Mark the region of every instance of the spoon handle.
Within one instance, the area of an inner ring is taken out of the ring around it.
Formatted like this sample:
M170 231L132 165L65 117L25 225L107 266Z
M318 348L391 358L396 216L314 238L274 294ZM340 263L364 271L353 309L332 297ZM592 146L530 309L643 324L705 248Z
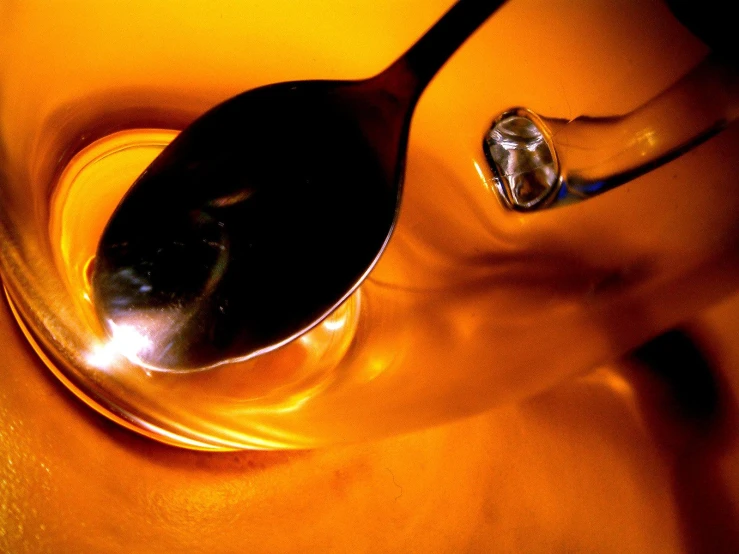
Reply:
M395 92L414 103L434 76L445 63L458 49L506 0L460 0L412 46L379 76L388 79L384 82L394 83Z

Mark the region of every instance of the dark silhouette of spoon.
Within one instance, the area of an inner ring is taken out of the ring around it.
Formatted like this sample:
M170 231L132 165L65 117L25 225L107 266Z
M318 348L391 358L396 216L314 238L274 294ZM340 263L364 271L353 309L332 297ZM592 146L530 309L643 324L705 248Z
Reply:
M151 367L182 370L197 369L265 352L287 342L317 324L353 292L373 267L390 237L399 208L411 116L418 98L440 67L505 0L460 0L408 51L379 75L363 81L305 81L276 84L245 92L213 108L190 125L147 168L121 202L107 226L99 243L92 276L94 302L100 321L128 357Z

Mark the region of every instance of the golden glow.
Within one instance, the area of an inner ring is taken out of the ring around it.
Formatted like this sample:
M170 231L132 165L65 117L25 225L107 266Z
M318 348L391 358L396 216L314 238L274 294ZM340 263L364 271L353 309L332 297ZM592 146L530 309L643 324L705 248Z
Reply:
M86 357L89 364L100 369L107 369L114 365L118 359L120 351L115 343L112 341L94 346L92 352Z
M372 381L384 372L390 365L389 360L381 357L376 357L369 360L365 367L364 377L367 382Z
M136 437L82 410L44 370L54 365L23 326L37 354L29 349L8 310L0 308L0 552L97 552L106 554L203 551L215 553L396 552L677 552L730 550L739 493L739 449L731 422L739 386L739 297L714 308L694 322L712 341L728 419L699 427L668 408L637 373L614 365L579 379L570 374L616 354L647 321L668 325L694 313L673 309L679 299L650 284L651 271L684 270L683 258L706 259L726 235L736 238L735 176L713 168L736 160L735 143L714 142L654 176L571 211L524 218L503 213L490 200L470 162L490 116L519 102L552 116L605 115L627 111L669 83L705 52L666 12L663 2L576 2L511 0L502 21L482 30L429 89L414 120L402 219L390 250L362 295L362 307L385 333L378 337L349 301L345 326L335 331L325 325L275 356L187 379L190 389L166 375L152 375L160 403L199 407L189 390L206 391L209 400L232 400L241 419L261 418L259 400L286 382L297 383L281 400L317 384L319 392L286 412L329 441L389 433L398 405L435 412L422 422L441 421L450 409L476 402L499 406L479 416L393 438L307 452L191 453ZM86 115L150 104L172 106L193 116L222 98L258 84L294 78L364 76L376 71L407 45L452 1L333 0L260 2L0 0L0 166L34 198L24 222L41 221L49 199L44 174L89 126ZM102 209L96 206L49 235L68 240L67 258L58 257L65 290L88 290L83 281L86 249L74 242ZM174 443L205 449L208 444L167 428L108 414L117 422ZM264 416L253 446L271 448L305 440L305 426L274 436L275 421ZM327 385L305 368L333 366L339 351L357 362ZM383 370L354 396L339 403L337 383L356 382L375 368ZM625 282L612 279L633 267L647 294ZM610 310L620 286L632 295L626 310ZM531 46L508 56L500 54L500 43ZM61 135L61 149L46 157L49 139ZM493 282L500 294L479 295L482 282ZM699 173L705 184L699 198L689 196ZM176 423L194 423L175 411L165 414ZM455 298L451 319L437 316ZM75 386L58 368L54 373L73 391ZM478 331L485 339L459 347ZM377 347L366 353L359 347L370 339ZM500 263L491 268L477 262L487 258ZM411 361L404 349L424 353ZM231 424L225 414L213 427ZM546 334L532 340L531 327ZM508 356L505 343L519 350ZM119 386L135 388L135 378Z
M109 340L104 345L96 347L92 354L88 357L88 361L94 366L104 369L111 367L120 355L124 356L133 362L140 363L139 357L151 346L151 339L140 331L140 327L129 325L118 325L112 321L108 321L111 331Z
M642 157L647 157L654 154L651 153L660 145L658 140L659 134L652 129L643 129L634 139L634 141L637 146Z
M489 188L490 184L489 179L486 178L484 174L482 169L477 161L473 161L473 164L478 175L480 179L485 185L485 186Z
M3 288L9 311L15 319L14 324L18 325L28 344L30 344L36 356L70 391L91 408L125 428L145 435L154 440L158 440L167 444L180 446L184 444L193 449L209 451L216 450L223 450L205 442L181 437L177 440L177 435L142 421L136 421L132 418L123 416L122 414L109 412L93 401L71 381L67 377L48 356L24 323L6 289ZM5 338L0 334L0 340ZM10 327L6 326L9 332Z
M111 342L119 351L128 355L136 357L150 347L151 343L150 338L141 333L137 327L128 325L117 325L111 321L108 321L111 328Z
M707 275L722 286L698 286L734 238L739 200L720 169L728 152L705 150L702 194L690 196L693 168L683 160L628 187L571 210L527 215L505 213L479 178L486 175L480 140L494 115L517 104L553 117L604 116L627 112L651 98L702 57L705 50L669 17L662 3L614 8L605 3L540 3L512 0L449 61L421 98L412 123L401 214L388 248L360 292L340 308L350 315L343 326L338 313L307 335L268 355L185 376L150 371L122 359L116 370L96 371L89 393L99 399L111 398L110 411L138 405L142 420L194 440L213 435L219 445L259 445L293 436L296 446L362 439L429 425L523 398L621 353L718 298L731 283L726 274ZM212 105L243 90L277 81L307 78L355 78L375 74L420 35L451 3L443 1L351 5L330 0L302 5L283 1L220 3L210 11L198 3L136 2L127 8L81 0L57 9L29 0L8 9L0 68L0 133L12 196L22 238L14 267L9 263L6 282L22 310L44 315L32 330L72 362L59 367L78 380L91 342L107 343L89 300L88 270L102 226L129 183L176 131ZM525 34L541 47L521 49L516 56L490 55L501 44L521 44L520 21L526 21ZM648 34L630 27L645 12L653 24ZM65 338L90 335L81 347ZM659 54L664 43L672 45L670 58ZM301 408L279 413L286 404ZM662 209L666 195L675 201Z
M53 208L50 214L50 234L56 265L65 282L70 295L75 301L79 316L83 318L91 329L99 329L99 324L90 302L91 288L89 281L89 267L93 260L99 237L121 198L138 176L176 135L176 131L145 129L118 132L90 145L78 153L63 170L51 200Z
M55 261L80 319L86 323L87 341L94 346L84 360L92 367L103 371L96 379L111 379L127 389L133 387L150 399L151 407L140 406L166 415L170 409L176 414L184 407L209 419L225 409L233 412L235 417L248 418L257 429L259 413L281 413L295 411L326 388L336 377L337 366L353 340L360 317L360 291L356 293L320 324L297 340L272 352L205 371L199 376L180 377L170 385L160 369L141 363L139 356L153 340L152 333L165 333L171 324L168 312L156 310L118 326L111 324L110 336L102 330L91 302L92 293L89 276L99 236L118 202L139 174L176 134L175 130L133 129L112 134L92 143L78 153L62 172L52 200L50 219L50 235ZM280 439L273 430L260 437L256 430L249 441L253 448L277 448L286 446L287 434ZM228 431L223 429L221 445L229 449ZM293 437L292 442L298 445L300 437ZM222 406L224 394L229 402Z
M343 328L346 324L346 317L343 315L327 319L323 324L326 329L330 331L337 331Z

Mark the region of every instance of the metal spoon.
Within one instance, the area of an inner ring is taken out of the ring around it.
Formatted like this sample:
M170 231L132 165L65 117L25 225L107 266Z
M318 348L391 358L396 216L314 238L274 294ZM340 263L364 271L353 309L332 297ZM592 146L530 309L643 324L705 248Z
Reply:
M131 346L124 354L149 367L182 370L201 368L269 351L305 332L328 315L357 288L379 258L391 234L399 208L411 117L418 98L441 66L505 0L460 0L410 49L378 76L362 81L308 81L281 83L245 92L213 108L184 130L141 175L110 219L99 244L91 281L97 313L108 334Z

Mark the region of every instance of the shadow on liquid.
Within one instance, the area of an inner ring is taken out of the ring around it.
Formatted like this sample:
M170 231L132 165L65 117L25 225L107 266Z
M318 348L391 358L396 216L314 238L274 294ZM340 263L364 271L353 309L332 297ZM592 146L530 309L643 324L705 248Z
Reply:
M728 451L735 446L737 427L737 403L728 385L687 330L676 329L664 333L633 351L631 357L656 386L639 387L642 397L640 402L648 427L666 459L686 551L692 553L710 553L739 552L739 517L732 498L730 486L722 472L722 460Z

